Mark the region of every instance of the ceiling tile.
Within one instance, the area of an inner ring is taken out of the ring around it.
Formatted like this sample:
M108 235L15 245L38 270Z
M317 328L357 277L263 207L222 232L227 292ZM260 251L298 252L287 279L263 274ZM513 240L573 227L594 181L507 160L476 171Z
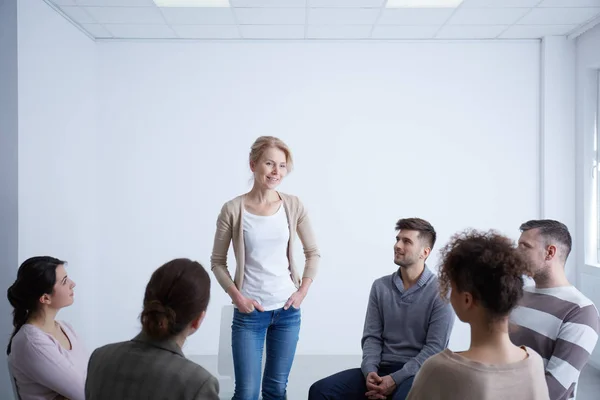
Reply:
M64 6L60 8L64 13L74 21L80 23L93 23L98 22L88 13L82 8L74 6Z
M508 25L488 25L452 26L447 25L447 26L442 27L436 36L437 39L491 39L495 38L505 30L508 28Z
M317 8L322 7L337 7L348 8L357 7L374 8L372 7L378 8L382 6L385 0L309 0L309 6Z
M66 6L76 6L77 4L75 0L51 0L51 1L54 5L61 6L65 5ZM1 0L0 3L1 5Z
M562 25L581 24L594 17L600 13L600 8L537 8L533 10L518 22L519 25Z
M129 24L164 24L165 22L158 8L154 7L83 7L98 23Z
M498 37L500 38L513 38L523 39L532 38L536 39L545 36L561 36L565 35L578 26L576 25L514 25Z
M537 7L600 7L600 0L543 0Z
M240 24L257 25L304 25L305 22L306 8L235 8L234 12Z
M485 8L481 9L458 9L452 16L448 22L451 25L510 25L516 22L531 10L530 9L524 8Z
M129 6L148 6L155 7L156 5L153 0L76 0L77 4L81 6L116 6L120 7Z
M175 38L175 32L166 25L158 25L152 24L148 25L144 24L137 25L121 24L106 24L105 27L115 38Z
M199 8L160 8L160 10L168 24L179 25L232 25L236 24L231 8L207 8L201 7Z
M263 7L281 8L284 7L301 8L306 6L307 0L230 0L231 7L244 7L246 8Z
M445 23L454 11L454 9L444 8L427 8L413 9L408 8L404 9L385 9L377 23L380 25L441 25Z
M396 26L384 25L382 26L376 26L373 31L372 38L383 39L432 39L439 28L439 26Z
M89 33L96 38L112 38L112 35L103 25L99 24L82 24L81 26Z
M541 0L464 0L462 4L461 3L461 8L482 7L517 7L528 8L535 7Z
M300 25L241 25L240 30L243 38L252 39L304 39L304 26Z
M241 38L237 26L227 25L173 25L171 27L180 38L187 39L234 39Z
M371 25L375 23L380 12L380 9L370 8L309 8L308 23L311 25Z
M364 39L370 37L372 26L368 25L312 25L308 27L307 38L316 39Z

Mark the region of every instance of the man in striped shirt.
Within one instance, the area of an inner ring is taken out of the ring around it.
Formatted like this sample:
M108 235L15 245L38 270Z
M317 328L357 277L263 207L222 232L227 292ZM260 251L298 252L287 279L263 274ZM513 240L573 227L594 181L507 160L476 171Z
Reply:
M575 397L577 383L581 371L587 362L597 342L600 328L600 320L597 309L591 301L572 285L568 282L565 272L565 262L571 250L572 240L567 227L558 221L550 220L533 220L520 225L521 235L518 245L519 249L529 262L535 287L526 287L520 306L515 309L510 317L511 327L510 337L514 344L528 346L538 352L544 360L547 382L551 400L571 399Z

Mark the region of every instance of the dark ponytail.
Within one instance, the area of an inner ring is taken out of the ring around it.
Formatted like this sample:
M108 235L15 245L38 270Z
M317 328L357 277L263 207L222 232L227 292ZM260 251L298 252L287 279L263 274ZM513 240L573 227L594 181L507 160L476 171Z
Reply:
M40 297L46 294L52 294L54 286L56 282L56 268L61 265L65 264L65 262L55 258L47 256L40 256L38 257L33 257L23 262L19 268L16 281L7 289L7 297L9 302L13 308L13 323L14 329L9 341L7 348L7 355L11 354L11 346L13 338L28 320L30 316L38 310Z

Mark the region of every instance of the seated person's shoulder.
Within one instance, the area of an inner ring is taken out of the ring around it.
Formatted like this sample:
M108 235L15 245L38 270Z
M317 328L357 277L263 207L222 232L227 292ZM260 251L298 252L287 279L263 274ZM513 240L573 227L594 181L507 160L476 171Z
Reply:
M525 351L527 352L529 360L534 366L534 367L538 368L545 371L544 362L540 354L536 351L529 347L525 346Z
M385 275L375 279L372 284L373 289L374 288L378 288L391 287L393 283L394 274L388 274L390 275Z
M198 393L208 395L212 394L216 395L219 391L219 384L217 379L206 369L200 365L186 358L185 360L186 364L186 368L190 368L190 372L186 376L184 384L187 385L191 385L197 388Z
M11 344L11 358L16 359L34 357L46 352L55 349L58 351L58 345L46 334L39 329L29 324L24 324L13 338Z
M432 356L427 359L423 364L420 371L424 371L428 374L433 374L438 373L447 369L450 365L449 360L447 356L443 351Z
M117 358L113 356L117 354L121 354L127 351L130 346L130 342L118 342L104 345L97 348L91 353L88 365L88 369L93 372L95 367L99 367L105 364L112 365Z

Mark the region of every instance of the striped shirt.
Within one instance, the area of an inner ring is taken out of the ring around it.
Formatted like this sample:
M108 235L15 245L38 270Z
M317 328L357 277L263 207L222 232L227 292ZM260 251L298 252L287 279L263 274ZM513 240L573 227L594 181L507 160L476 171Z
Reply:
M539 289L532 287L524 287L524 295L519 306L511 313L510 320L511 324L510 337L513 343L517 345L527 346L538 352L543 358L547 382L551 400L563 400L575 398L577 380L582 369L588 361L598 339L598 333L600 329L600 320L597 309L592 302L573 286Z

